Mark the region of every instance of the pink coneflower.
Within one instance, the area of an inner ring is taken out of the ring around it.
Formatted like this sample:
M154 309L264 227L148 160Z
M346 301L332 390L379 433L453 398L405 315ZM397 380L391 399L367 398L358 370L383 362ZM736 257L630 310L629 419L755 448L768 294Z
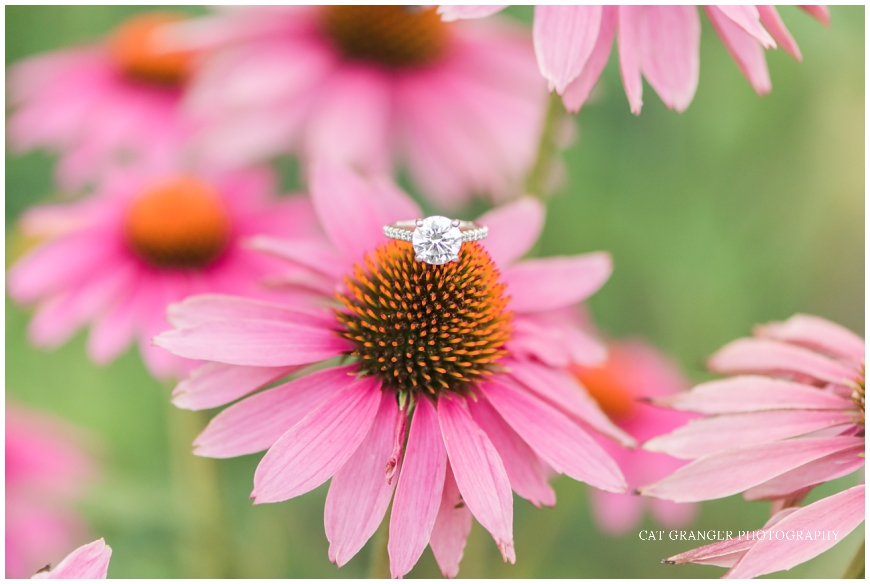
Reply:
M651 406L638 400L668 396L687 389L688 385L677 366L644 341L630 340L608 343L608 361L596 366L572 366L571 371L607 415L624 431L638 441L644 441L679 427L691 418L690 414ZM690 522L696 513L695 505L592 490L591 493L593 515L606 532L618 535L627 533L641 522L644 509L648 507L656 521L669 528L680 527ZM635 488L659 479L679 468L684 462L667 455L640 450L631 450L607 440L598 440L601 445L623 470L630 488Z
M46 148L61 154L57 174L59 182L67 190L80 188L85 183L100 177L106 168L124 163L146 160L166 160L180 153L178 147L190 130L180 117L178 108L184 83L191 70L192 53L161 50L155 30L162 25L182 19L183 15L164 12L150 12L136 16L124 23L104 41L89 46L59 51L30 58L14 66L9 77L9 104L14 110L9 122L9 140L14 149Z
M617 41L623 84L633 113L639 114L642 106L642 75L659 95L667 107L681 112L690 105L698 84L701 23L697 6L539 6L535 7L534 40L539 68L552 90L560 94L567 109L576 113L586 100L608 61L614 37ZM778 43L800 62L801 52L773 6L703 6L713 26L740 69L759 94L770 93L771 85L763 49L776 47ZM488 16L503 9L504 5L487 6L440 6L439 11L445 21ZM829 24L829 12L824 6L803 6L804 10L825 24Z
M555 471L608 491L625 492L621 471L586 432L590 428L630 444L633 440L613 425L591 400L584 400L566 368L568 358L589 363L602 358L602 348L578 329L542 326L548 316L589 297L610 276L611 261L604 253L516 262L536 240L544 219L541 204L527 198L490 212L479 220L491 230L488 239L463 243L457 260L438 265L417 261L410 242L386 240L381 227L396 220L420 217L417 205L388 183L368 183L348 171L320 165L314 168L311 190L314 208L330 242L303 248L264 238L257 245L310 271L330 308L314 311L216 296L194 297L169 309L179 329L159 335L154 342L180 356L210 361L182 385L179 397L191 410L226 403L267 385L291 369L338 358L353 359L343 364L323 363L324 368L246 398L219 413L195 442L196 454L221 458L268 450L254 476L255 503L281 502L307 492L332 479L326 501L325 526L331 560L341 566L356 554L376 530L393 498L388 549L393 576L406 575L429 544L444 575L455 577L473 516L492 534L505 560L514 561L511 490L536 505L554 505L556 496L546 480ZM556 368L537 358L560 343L552 356Z
M87 353L96 363L106 364L127 348L132 340L138 339L142 356L151 372L159 379L181 374L183 361L151 346L151 337L169 328L164 315L168 305L196 293L219 292L266 298L270 292L261 288L260 280L282 266L275 260L243 246L245 237L263 234L293 237L314 232L310 203L300 198L277 199L271 196L274 191L273 175L265 169L225 172L173 168L126 169L108 174L92 196L78 202L34 207L22 217L23 231L48 240L14 264L9 273L9 293L18 303L37 303L38 309L27 330L32 343L45 347L59 346L84 324L92 323Z
M368 173L386 172L401 162L417 185L438 204L455 208L475 193L503 197L516 193L534 159L546 103L546 90L537 73L531 41L524 31L502 22L448 24L441 21L433 8L349 6L259 7L234 10L175 27L179 42L215 50L194 79L188 106L205 127L197 142L206 157L231 162L258 160L285 152L299 153L307 160L331 160L346 163Z
M80 435L73 428L50 416L7 402L5 436L6 501L5 532L5 573L7 578L24 578L32 575L49 561L57 559L88 532L83 520L73 511L73 503L96 472L95 464L85 452Z
M645 449L695 460L659 482L640 489L642 494L674 501L699 501L724 497L742 492L746 500L772 500L775 514L765 528L780 530L838 531L840 540L864 521L864 489L862 485L801 508L795 508L815 486L848 475L864 466L864 341L849 330L816 316L796 315L788 320L757 327L753 338L735 340L715 354L708 363L711 370L738 376L702 384L686 393L654 400L659 404L708 416L646 443ZM798 541L767 539L728 552L727 558L703 562L732 567L726 576L747 578L793 567L825 551L838 540L828 539ZM669 559L675 562L704 560L705 548Z
M73 551L54 568L47 567L34 575L31 579L106 579L109 563L112 553L111 547L105 544L103 538L80 547Z

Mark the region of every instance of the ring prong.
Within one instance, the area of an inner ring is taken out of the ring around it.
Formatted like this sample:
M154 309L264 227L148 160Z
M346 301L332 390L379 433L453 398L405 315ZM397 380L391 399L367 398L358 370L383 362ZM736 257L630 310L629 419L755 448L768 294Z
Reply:
M418 227L422 227L423 223L423 219L418 219L416 220L415 221L415 225Z
M459 219L455 219L451 221L451 226L454 227L459 227L460 223L460 221Z

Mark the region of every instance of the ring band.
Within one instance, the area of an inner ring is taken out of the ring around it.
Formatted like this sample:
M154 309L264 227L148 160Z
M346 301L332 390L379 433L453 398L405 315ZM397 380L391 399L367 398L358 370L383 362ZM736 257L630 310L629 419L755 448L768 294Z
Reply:
M480 240L488 236L488 226L479 226L473 222L447 218L442 216L432 216L423 219L400 221L383 227L383 232L386 237L398 240L412 242L417 260L434 265L438 265L453 261L458 261L460 248L462 243Z
M400 221L388 226L383 226L383 234L389 238L405 241L412 241L413 233L416 229L417 223L422 220L410 220L406 221ZM479 226L470 221L459 221L457 226L462 234L462 242L468 242L483 239L488 236L488 227L484 226Z

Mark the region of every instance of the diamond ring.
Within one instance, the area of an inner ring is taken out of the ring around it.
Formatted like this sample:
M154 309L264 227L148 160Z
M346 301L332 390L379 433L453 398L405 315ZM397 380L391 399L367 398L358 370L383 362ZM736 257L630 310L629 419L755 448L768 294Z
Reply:
M458 261L460 248L462 243L483 239L488 235L488 228L484 226L479 226L472 222L453 219L441 216L433 216L423 219L401 221L383 227L383 234L389 238L412 242L417 261L421 261L433 265L439 265L453 261Z

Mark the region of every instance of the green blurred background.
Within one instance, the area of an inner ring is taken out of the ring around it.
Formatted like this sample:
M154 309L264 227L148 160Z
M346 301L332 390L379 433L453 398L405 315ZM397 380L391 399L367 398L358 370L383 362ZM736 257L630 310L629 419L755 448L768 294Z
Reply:
M616 261L614 276L590 303L598 325L612 336L642 335L678 360L693 382L709 378L702 368L706 357L726 342L749 333L753 324L804 312L825 316L861 333L864 329L864 7L832 7L832 27L827 29L794 7L779 11L805 54L800 65L781 50L767 52L774 92L760 99L746 82L704 16L700 84L693 103L683 115L668 111L647 84L642 116L630 115L613 54L595 96L576 118L578 140L565 152L568 180L549 204L549 216L537 253L544 255L609 250ZM377 560L377 536L340 571L329 563L322 521L326 488L280 504L252 507L248 498L258 455L217 462L194 458L184 444L204 425L207 416L173 409L168 403L169 388L151 380L133 350L105 369L86 361L83 334L53 353L32 349L23 338L28 314L6 301L6 388L11 398L55 413L90 429L103 446L99 454L107 470L81 506L85 516L114 549L109 577L363 577ZM540 510L517 498L515 508L516 566L504 565L490 537L475 523L459 577L718 577L724 570L705 566L663 567L660 559L695 546L685 542L640 542L636 531L620 539L603 535L592 522L584 485L562 478L555 481L558 506ZM97 39L142 7L82 6L6 7L6 64L37 53ZM7 250L14 235L14 222L24 208L52 196L52 159L41 153L6 157ZM769 505L745 502L737 496L704 504L693 529L749 530L762 526ZM783 575L797 577L839 577L863 538L863 526L840 545ZM439 576L429 550L409 576ZM813 492L812 501L857 482L854 475ZM530 22L530 8L511 8L511 16ZM208 490L210 472L215 475L218 491ZM648 519L638 529L658 528Z

